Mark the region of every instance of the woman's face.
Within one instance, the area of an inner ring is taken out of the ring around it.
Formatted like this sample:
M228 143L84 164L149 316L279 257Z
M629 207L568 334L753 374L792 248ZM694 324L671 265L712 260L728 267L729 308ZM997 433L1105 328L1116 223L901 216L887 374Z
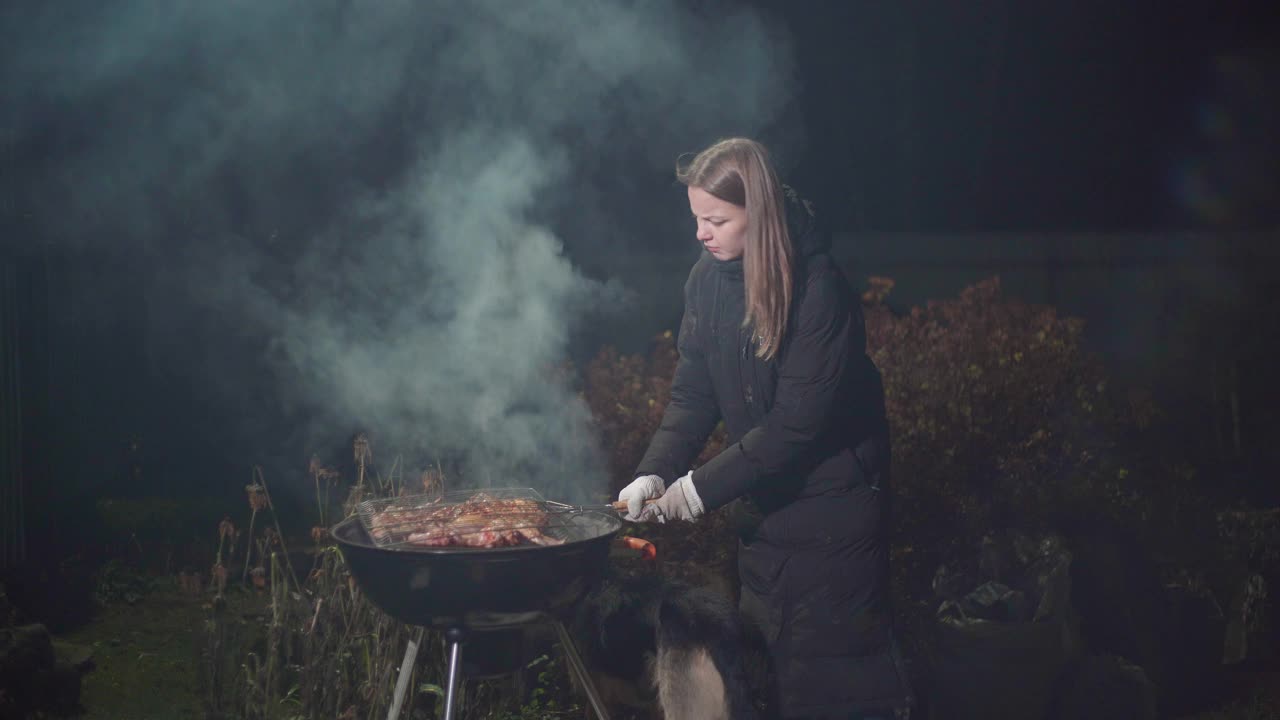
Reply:
M719 260L733 260L742 256L745 247L747 224L747 213L745 208L720 199L700 188L690 186L688 190L690 208L697 224L696 238L712 256Z

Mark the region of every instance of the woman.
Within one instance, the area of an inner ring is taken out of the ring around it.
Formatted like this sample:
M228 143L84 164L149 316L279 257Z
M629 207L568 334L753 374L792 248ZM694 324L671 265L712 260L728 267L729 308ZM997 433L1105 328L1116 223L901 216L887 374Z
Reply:
M739 552L742 613L763 632L777 673L779 706L785 717L861 717L902 707L907 693L890 632L887 541L889 445L880 375L866 354L861 305L829 253L829 237L818 229L812 209L779 181L765 148L752 140L737 138L717 142L676 172L685 186L703 252L685 284L685 310L678 337L679 358L668 407L632 482L618 496L628 504L628 519L646 521L693 520L737 500L742 537ZM730 439L724 451L692 473L688 469L719 420L723 420Z

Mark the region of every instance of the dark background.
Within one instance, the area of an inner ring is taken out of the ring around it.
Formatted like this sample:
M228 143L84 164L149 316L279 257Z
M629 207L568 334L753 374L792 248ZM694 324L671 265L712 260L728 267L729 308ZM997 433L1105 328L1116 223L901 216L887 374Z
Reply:
M1199 339L1144 338L1136 351L1128 327L1177 322L1209 297L1245 310L1269 299L1280 207L1280 91L1277 3L1035 2L759 2L757 6L789 31L796 56L796 95L777 125L760 136L777 144L786 177L812 197L840 239L836 251L856 276L892 272L905 286L897 297L904 303L954 294L962 285L993 272L1007 275L1014 295L1060 305L1107 331L1094 341L1135 368L1158 364L1170 386L1193 384L1196 362L1178 355ZM13 324L22 398L21 433L9 418L8 448L20 446L30 531L58 516L59 507L94 497L149 493L234 496L260 462L308 500L304 460L317 446L296 443L244 338L224 335L210 310L159 289L176 249L118 257L111 246L131 243L114 228L90 246L65 242L30 204L23 177L93 135L94 114L50 105L41 132L20 142L0 137L3 155L2 262L13 269L13 297L23 299ZM626 316L579 330L569 351L582 362L605 342L641 352L652 334L679 322L679 287L693 254L683 201L668 172L617 173L599 178L616 224L644 228L645 244L601 249L571 212L546 211L565 236L567 256L591 277L620 278L641 300ZM401 148L390 135L357 153L296 170L288 193L267 203L227 178L229 195L243 194L243 207L226 225L247 237L302 237L309 223L321 226L335 189L317 180L334 168L373 177L397 163ZM331 454L340 453L353 427L329 437ZM1274 418L1256 408L1255 442ZM1260 368L1252 397L1273 397ZM163 220L176 228L187 220L179 208ZM295 208L321 208L301 221L289 212ZM1119 266L1131 276L1106 275ZM690 149L711 138L690 138Z
M773 3L794 32L803 85L802 106L810 141L796 174L827 199L828 215L839 229L917 231L1090 230L1157 230L1207 226L1274 228L1280 218L1275 200L1277 151L1277 36L1280 12L1270 3L1045 2L1025 3L982 0L970 3ZM1230 216L1210 219L1199 213L1184 184L1216 152L1233 156L1210 182L1240 205ZM1247 198L1252 183L1269 188L1266 197Z

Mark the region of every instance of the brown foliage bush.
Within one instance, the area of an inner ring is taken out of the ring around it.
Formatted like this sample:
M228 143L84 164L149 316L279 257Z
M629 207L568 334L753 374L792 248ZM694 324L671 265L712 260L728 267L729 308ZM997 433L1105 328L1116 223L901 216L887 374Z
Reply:
M1130 518L1143 495L1136 458L1118 450L1153 413L1149 404L1113 394L1103 364L1083 346L1083 321L1058 315L1057 310L1004 297L996 277L965 289L959 295L895 315L884 302L894 282L873 277L863 298L869 354L883 374L892 437L899 551L933 550L914 559L928 564L944 546L971 547L994 528L1044 529L1075 513ZM662 417L677 357L671 331L655 337L650 357L620 355L612 348L603 349L588 368L583 392L600 426L617 487L628 482ZM724 446L722 428L709 442L698 462L704 462ZM712 536L722 532L713 519L704 532Z
M869 353L883 375L894 447L894 474L904 530L917 539L943 530L973 540L992 528L1014 526L1035 530L1086 504L1092 512L1122 513L1137 502L1130 473L1112 453L1133 424L1127 407L1113 398L1102 362L1083 346L1084 321L1060 316L1054 308L1003 298L998 277L964 289L957 298L935 301L897 317L882 303L892 281L873 279L866 315Z
M670 397L671 385L678 358L674 334L668 330L654 337L650 354L647 358L639 355L621 355L612 347L604 347L587 368L584 386L584 396L593 414L609 458L609 469L615 493L634 478L634 472L660 423L664 409ZM695 462L695 467L705 462L723 449L725 442L724 430L721 425L714 431L705 448ZM675 478L664 478L669 483Z
M884 304L893 281L873 277L864 296L868 352L883 374L894 448L894 478L905 505L963 522L966 530L978 533L994 525L1041 524L1066 503L1109 493L1109 506L1132 504L1125 494L1127 469L1104 467L1108 452L1133 424L1139 407L1130 408L1112 398L1103 364L1083 347L1083 321L1059 316L1055 309L1002 297L998 279L990 279L963 290L957 298L931 302L899 317ZM622 355L610 347L603 349L587 368L584 392L610 455L611 473L618 487L629 481L663 415L677 358L671 331L656 336L650 356ZM697 463L701 464L724 448L723 428L718 429ZM935 519L917 516L922 530L936 526ZM1099 471L1114 471L1111 483L1097 477Z

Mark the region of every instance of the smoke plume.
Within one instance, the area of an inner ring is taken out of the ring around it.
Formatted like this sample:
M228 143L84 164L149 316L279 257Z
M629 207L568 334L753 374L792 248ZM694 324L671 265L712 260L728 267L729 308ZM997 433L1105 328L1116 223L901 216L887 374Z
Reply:
M782 146L796 138L790 119L791 68L786 37L758 12L727 4L688 9L683 3L582 0L429 2L419 0L165 3L135 0L109 3L20 3L0 12L5 136L22 181L9 189L42 244L71 252L132 258L139 276L102 279L101 295L141 283L148 299L147 330L159 375L199 389L193 399L208 426L230 424L249 454L299 446L365 427L383 448L447 459L474 484L530 485L558 498L598 496L608 480L587 410L560 369L573 331L584 322L619 322L635 298L618 259L670 229L680 197L670 192L675 157L728 134L753 134ZM617 277L584 273L586 261Z

